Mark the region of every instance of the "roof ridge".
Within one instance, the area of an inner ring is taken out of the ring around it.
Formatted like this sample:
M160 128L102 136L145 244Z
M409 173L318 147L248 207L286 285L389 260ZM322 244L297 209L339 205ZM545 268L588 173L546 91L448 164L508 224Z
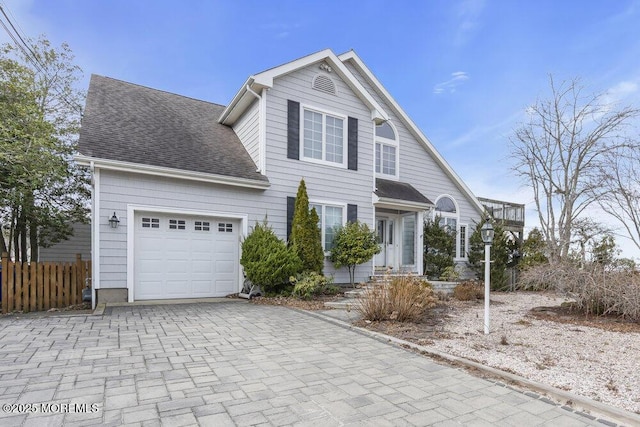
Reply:
M126 84L131 86L135 86L141 88L154 91L159 92L178 97L188 99L199 102L213 105L221 107L226 108L226 105L204 100L197 98L180 94L166 90L152 87L115 78L98 74L92 73L91 78L96 77L111 80L117 82Z

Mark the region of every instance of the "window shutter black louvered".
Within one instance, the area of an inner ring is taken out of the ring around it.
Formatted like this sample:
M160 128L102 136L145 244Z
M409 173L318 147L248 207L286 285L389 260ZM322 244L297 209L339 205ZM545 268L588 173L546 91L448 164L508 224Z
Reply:
M287 157L291 159L299 160L300 134L300 106L299 102L288 100L287 121Z
M357 219L357 205L353 204L348 204L347 207L347 221L350 222L355 222Z
M294 214L295 206L295 202L296 198L294 197L289 197L288 195L287 200L287 232L286 237L287 235L287 240L288 242L291 234L292 224Z
M348 170L358 170L358 119L352 117L348 117Z

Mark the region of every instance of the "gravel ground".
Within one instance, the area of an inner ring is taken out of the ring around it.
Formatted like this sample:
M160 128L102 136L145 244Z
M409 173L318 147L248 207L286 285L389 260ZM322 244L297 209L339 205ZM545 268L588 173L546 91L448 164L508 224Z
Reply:
M436 339L430 339L427 345L444 352L469 359L602 402L640 414L640 334L637 327L624 332L609 331L614 328L586 326L586 322L575 324L559 317L557 321L544 320L530 314L531 308L558 306L566 300L553 294L515 293L494 293L491 297L491 334L483 335L484 302L451 302L451 309L447 311L446 320L437 327ZM543 312L547 316L558 316L552 312Z

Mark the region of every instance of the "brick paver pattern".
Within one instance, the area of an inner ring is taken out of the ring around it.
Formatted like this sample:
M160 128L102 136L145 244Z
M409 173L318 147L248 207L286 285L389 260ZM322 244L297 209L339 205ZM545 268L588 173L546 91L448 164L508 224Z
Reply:
M164 425L241 426L247 425L344 426L460 425L495 426L570 426L603 425L596 421L460 370L439 364L428 358L291 309L240 302L177 305L110 307L103 316L11 316L0 318L0 404L54 403L71 405L72 409L32 413L0 412L0 426ZM97 410L92 412L82 409L87 407L95 402Z

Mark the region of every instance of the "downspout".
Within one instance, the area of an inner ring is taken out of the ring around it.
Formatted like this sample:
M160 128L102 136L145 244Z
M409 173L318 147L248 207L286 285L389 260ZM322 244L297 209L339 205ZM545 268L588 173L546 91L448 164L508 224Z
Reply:
M375 195L376 185L376 174L375 170L376 166L376 157L375 159L376 151L376 137L375 139L376 125L375 120L372 120L372 142L372 150L374 162L372 163L372 202ZM372 225L372 229L377 231L376 214L376 209L375 204L372 203L373 212ZM374 254L372 265L371 263L371 277L375 277L375 269L376 259Z
M265 137L266 139L264 124L264 101L263 97L253 90L251 88L249 84L246 84L246 90L251 94L258 100L259 106L259 114L258 119L259 123L259 159L257 172L265 174L265 154Z
M91 235L91 248L92 270L92 283L90 284L91 288L91 299L92 309L95 309L96 305L96 292L94 284L97 282L97 273L99 270L97 265L100 260L96 259L98 240L99 236L97 230L97 216L96 211L99 207L96 198L96 178L94 161L90 161L91 185L91 193L92 207L91 226L92 230Z

